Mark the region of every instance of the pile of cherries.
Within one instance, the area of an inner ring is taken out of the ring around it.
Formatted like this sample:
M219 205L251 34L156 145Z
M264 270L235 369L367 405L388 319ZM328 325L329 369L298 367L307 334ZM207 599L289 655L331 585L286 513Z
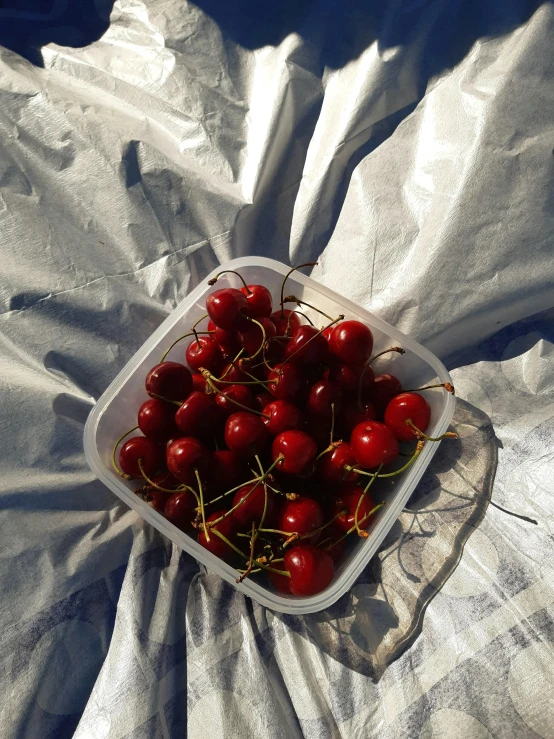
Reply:
M368 492L376 479L396 476L414 462L427 441L438 441L425 434L431 414L428 402L416 391L403 392L399 380L388 373L375 376L372 366L373 335L368 327L359 321L330 316L294 296L283 296L288 273L283 282L280 306L275 312L270 291L262 285L245 285L240 290L228 287L211 292L206 301L206 314L168 348L159 364L149 370L144 387L149 397L138 410L138 425L124 434L113 447L112 462L119 475L143 481L136 492L167 519L221 559L230 561L237 567L238 582L255 573L267 573L277 591L298 596L310 596L329 586L349 535L365 537L377 510L385 503L376 503ZM186 364L166 359L179 341L190 338L185 354ZM304 306L327 320L319 329L299 310ZM414 442L414 450L400 457L399 442ZM375 356L404 350L396 346ZM123 440L138 428L142 434ZM454 391L449 385L430 385Z

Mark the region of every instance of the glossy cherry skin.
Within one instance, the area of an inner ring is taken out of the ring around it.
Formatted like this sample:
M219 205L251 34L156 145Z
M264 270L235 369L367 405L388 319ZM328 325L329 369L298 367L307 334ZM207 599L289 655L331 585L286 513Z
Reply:
M248 302L246 296L238 290L231 288L224 288L215 291L209 295L206 301L206 309L210 318L217 327L227 330L234 329L241 315L241 311L247 310L248 306Z
M415 431L406 422L409 418L420 431L425 432L429 424L431 416L431 410L429 404L423 396L414 392L406 392L395 396L389 403L385 411L384 418L385 423L396 435L399 440L404 441L409 441L417 438Z
M307 403L307 408L308 412L318 417L330 419L332 416L332 406L334 406L335 418L339 415L342 409L343 394L338 385L329 380L321 380L312 386L309 392Z
M223 385L220 393L215 396L215 401L226 418L240 410L240 408L234 401L248 408L254 408L254 399L251 391L248 386L242 385Z
M281 593L290 594L290 577L285 575L281 575L277 573L272 571L268 571L269 577L275 588ZM276 570L282 563L278 563L275 566Z
M239 290L246 296L248 306L242 311L247 315L254 318L261 317L270 317L272 310L272 296L268 289L264 286L259 284L249 285L247 288L243 287Z
M359 364L367 361L371 355L373 344L373 336L369 328L359 321L353 320L349 320L340 322L334 329L329 340L329 349L331 353L347 364Z
M119 463L120 467L124 473L132 477L139 478L143 477L139 465L139 460L141 460L142 467L146 475L151 478L157 471L160 467L163 461L163 449L151 440L143 436L136 436L125 442L121 448L119 455Z
M340 363L328 369L324 375L324 379L329 379L336 383L343 391L344 393L357 398L359 386L360 376L362 384L362 398L366 398L373 385L374 379L374 373L371 366L363 364L357 365L350 365L343 363Z
M193 437L182 437L174 441L166 450L166 462L168 469L172 475L185 484L196 486L197 482L195 472L197 468L203 478L209 457L209 452L199 440Z
M357 425L353 430L350 441L350 446L359 465L372 469L382 464L387 465L394 461L398 456L399 452L398 440L392 431L385 425L376 421L367 421Z
M324 361L328 354L327 342L318 329L310 325L304 325L295 330L287 346L285 352L285 358L286 362L293 362L296 364L304 364L315 363Z
M344 481L355 482L359 477L358 472L345 470L345 465L354 466L358 463L348 443L342 442L321 457L317 463L317 475L323 484L331 486L337 485Z
M223 449L213 452L210 462L210 475L211 489L221 492L231 489L236 486L244 479L243 474L244 463L241 457L237 453L230 450Z
M214 436L223 422L223 417L220 409L216 404L212 396L207 395L198 391L194 391L180 407L176 412L175 419L177 425L183 435L190 436L196 436L201 438Z
M368 491L364 496L364 488L355 483L350 482L346 482L341 485L336 499L333 504L332 516L335 516L345 509L348 511L335 519L335 525L345 533L349 531L355 524L355 515L357 507L361 497L363 496L358 513L358 524L361 529L365 529L369 527L372 518L368 515L373 509L375 505Z
M206 387L206 380L200 373L196 373L192 375L193 390L205 393Z
M373 405L378 416L382 418L387 406L392 399L394 397L402 391L401 383L397 378L389 374L376 375L371 391L370 398Z
M203 367L216 375L220 372L224 362L221 350L216 341L209 336L198 336L198 342L195 338L186 349L186 359L188 364L192 369L197 371Z
M198 535L198 543L221 559L226 560L233 554L233 550L220 538L214 533L212 528L209 533L209 542L204 531L200 531ZM235 533L235 525L231 515L227 517L213 527L225 536L230 541L232 541ZM227 512L223 509L213 512L206 520L206 524L216 520L222 515Z
M264 510L265 498L264 484L251 483L240 488L235 494L233 500L233 507L238 504L238 508L232 514L239 528L244 529L249 528L254 520L258 526ZM266 515L264 521L264 526L269 528L273 517L276 506L275 494L268 488L267 495Z
M312 468L317 452L317 445L313 438L303 431L297 430L288 430L280 434L273 440L272 447L272 457L274 462L281 454L284 457L278 461L276 465L277 470L289 474L303 475Z
M144 436L157 443L163 443L173 436L177 435L177 428L175 422L175 416L176 406L159 399L150 399L142 404L139 410L138 417L138 425Z
M210 320L208 323L207 331L212 332L211 336L220 347L221 348L235 354L239 351L240 347L237 339L236 331L222 329L218 327Z
M307 536L304 541L315 544L320 537L321 532L315 530L320 528L325 522L324 515L321 507L318 502L310 498L303 496L299 496L296 500L292 501L286 500L279 511L278 524L277 528L282 531L293 533L297 533L301 536L313 533L311 536Z
M260 326L252 321L247 321L240 324L237 333L239 343L245 350L249 356L255 355L260 349L263 339L263 335ZM274 337L276 333L275 325L268 317L255 317L256 321L264 327L266 342Z
M286 552L284 558L285 569L290 573L290 593L299 596L309 596L321 592L330 584L334 576L334 568L333 561L329 554L315 546L307 544L300 544L293 547Z
M241 359L233 364L227 364L223 370L220 376L224 379L225 383L230 383L251 382L255 381L257 368L253 372L249 367L248 362ZM221 383L220 387L222 388L228 386L227 384ZM254 374L254 378L250 376ZM246 374L247 372L251 374Z
M273 370L268 374L268 384L269 390L275 398L285 400L294 400L300 390L302 383L302 378L298 367L293 364L285 363L276 365Z
M169 496L166 502L164 512L166 518L177 527L183 530L192 528L192 522L195 518L196 514L195 510L198 504L193 494L190 490L184 490Z
M191 391L193 386L193 381L189 369L182 364L170 361L165 361L156 365L148 372L145 383L146 391L149 395L153 397L157 395L168 399L182 402L187 398Z
M180 486L181 482L171 474L168 470L165 470L159 473L158 473L151 478L152 482L159 486L168 490L172 490ZM147 486L149 490L154 491L157 489L152 486ZM165 495L169 495L171 493L165 493ZM163 495L162 491L156 491L162 493Z
M293 404L285 400L273 400L263 408L263 414L270 417L262 419L270 435L275 436L285 431L293 429L300 429L303 425L303 418L299 409Z
M282 313L280 309L272 313L270 317L276 326L277 336L290 336L301 326L300 318L298 314L288 309L284 309Z
M349 439L354 428L360 423L366 421L375 420L376 416L373 406L370 402L363 402L360 410L356 402L353 402L344 409L338 420L338 427L343 437Z
M225 441L228 448L238 452L242 455L253 456L260 453L265 447L268 437L268 433L261 417L247 412L238 412L230 416L227 420L225 427Z

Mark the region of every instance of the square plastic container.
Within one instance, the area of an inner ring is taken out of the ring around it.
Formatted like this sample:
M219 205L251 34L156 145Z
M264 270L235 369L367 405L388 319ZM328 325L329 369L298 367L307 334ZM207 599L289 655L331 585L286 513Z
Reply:
M437 449L438 443L427 443L415 464L374 492L388 503L375 516L367 539L348 537L353 541L337 568L333 582L323 591L311 597L302 598L277 592L268 581L267 587L249 578L236 585L237 571L212 554L154 510L134 493L134 485L118 476L111 467L110 456L113 445L124 430L135 425L138 408L147 398L144 388L145 377L150 368L159 361L163 351L193 323L205 313L205 301L208 294L227 285L238 287L240 283L234 274L225 275L211 288L207 281L221 270L232 269L239 271L248 284L262 283L273 293L274 305L278 306L281 283L289 267L274 260L258 257L244 257L221 265L184 299L123 369L97 402L86 423L84 434L84 447L87 460L94 474L128 505L164 535L246 595L275 611L296 614L313 613L327 608L348 590L377 551L383 539L398 517ZM405 355L391 354L377 360L375 366L376 373L390 371L401 380L403 387L418 387L435 382L450 382L450 377L445 367L432 353L382 320L302 274L294 272L287 282L286 294L294 294L333 316L344 314L347 319L359 319L370 327L374 336L374 354L391 346L400 346L406 350ZM446 431L454 412L455 398L443 388L423 392L431 407L431 422L427 433L437 437ZM178 344L167 357L184 363L185 346ZM322 324L322 317L306 309L306 314L318 325Z

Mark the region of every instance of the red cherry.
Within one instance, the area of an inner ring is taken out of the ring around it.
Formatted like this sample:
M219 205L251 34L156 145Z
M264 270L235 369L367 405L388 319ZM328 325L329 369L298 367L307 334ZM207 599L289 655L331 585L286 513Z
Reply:
M376 421L367 421L357 425L351 434L350 446L359 465L372 469L382 464L388 465L398 457L399 451L398 440L391 430L383 424Z
M431 410L429 405L425 398L417 393L413 392L406 392L395 396L389 403L385 411L384 419L385 423L396 435L399 440L404 441L414 440L417 436L413 428L405 422L410 419L420 431L425 432L429 424L431 416Z
M356 466L357 462L351 449L348 443L342 442L318 459L317 468L317 474L322 483L329 485L337 485L344 481L350 481L354 482L359 478L359 474L354 471L348 471L344 469L345 465Z
M310 471L313 465L317 451L317 446L313 438L304 432L299 430L289 430L278 435L274 440L272 444L272 457L275 462L281 453L284 457L277 462L276 468L280 471L289 474L303 474Z
M184 530L192 527L192 522L196 515L197 501L193 494L190 490L184 490L173 495L170 495L166 503L164 512L167 519L180 529Z
M318 329L310 325L302 325L293 334L287 345L285 352L285 358L287 362L293 362L297 364L304 364L320 362L324 361L328 354L327 343L325 339Z
M267 391L261 391L255 395L254 400L254 406L257 410L262 411L268 404L274 400L274 397Z
M169 490L177 488L181 483L178 479L173 476L169 471L166 470L157 474L151 478L152 482L159 486ZM157 489L152 486L147 486L149 491L154 491ZM156 491L163 494L162 491ZM165 493L166 496L171 493Z
M323 330L322 335L328 343L335 327L335 326L329 326L329 327Z
M335 418L342 411L342 392L338 386L329 380L321 380L312 386L309 393L307 403L307 410L314 415L323 418L332 418L332 405L334 405Z
M240 317L240 312L247 310L248 304L245 295L238 290L231 288L226 288L217 290L210 294L206 300L206 309L210 318L217 327L228 330L235 328L237 322Z
M200 531L198 535L198 543L221 559L227 559L233 554L233 550L220 538L214 533L213 529L217 530L225 536L231 542L234 536L234 523L231 515L225 518L209 530L209 542L204 531ZM206 523L210 523L216 520L227 512L224 510L218 510L210 515L206 520Z
M334 523L344 533L348 532L355 524L355 515L357 507L361 497L363 496L358 512L358 524L361 529L365 529L369 527L372 519L368 515L375 506L374 502L370 496L368 491L364 496L364 488L352 482L346 482L341 485L338 496L334 502L332 512L333 516L339 514L342 510L347 509L347 512L336 518Z
M206 387L206 381L204 377L200 373L196 373L192 375L193 390L205 393Z
M248 387L244 385L226 385L222 391L215 396L215 401L226 417L230 416L238 411L240 407L231 401L236 401L242 405L250 408L254 408L254 399L252 393Z
M284 309L282 312L280 309L272 313L270 316L275 325L278 336L290 336L300 327L301 323L298 314L288 309Z
M303 424L303 420L302 415L297 407L288 401L284 400L273 400L263 408L263 414L271 417L262 419L271 436L276 436L281 433L288 430L301 428Z
M229 449L251 456L258 454L263 450L267 440L267 432L261 417L247 412L238 412L230 416L227 420L225 427L225 441Z
M259 316L265 317L269 317L272 311L272 299L271 294L265 286L257 284L258 285L249 285L247 288L243 287L240 290L246 297L248 305L243 311L248 316L256 318Z
M269 571L268 574L270 579L274 586L278 591L286 594L290 594L290 577L285 575L281 575L273 571Z
M243 471L243 460L233 451L223 449L213 452L210 464L210 479L213 489L221 492L235 487L240 483Z
M329 350L343 362L350 364L355 364L362 363L368 360L371 354L373 346L373 336L369 328L358 320L350 320L342 322L335 327L329 340Z
M402 391L401 383L397 378L389 374L376 375L373 385L370 398L379 417L382 417L390 400Z
M363 402L360 410L356 403L351 404L344 409L338 420L338 426L345 438L350 438L353 430L357 425L365 421L375 420L376 415L373 407L370 402Z
M171 494L153 489L148 493L148 505L155 510L160 513L164 513L167 501Z
M174 441L166 450L166 460L167 466L172 475L182 482L188 485L196 485L196 481L195 468L204 476L209 456L209 452L199 440L193 437L183 437Z
M227 364L220 376L224 379L225 383L233 383L250 382L254 381L252 375L256 376L256 371L251 370L247 362L241 359L233 364ZM225 387L227 385L222 384L221 387ZM250 375L243 371L244 370L250 373ZM214 382L217 386L217 381Z
M286 500L279 513L278 528L282 531L293 533L298 533L300 536L308 534L320 528L324 523L324 515L319 503L311 498L300 496L294 501ZM320 537L321 531L316 531L312 536L306 537L306 541L315 544Z
M144 472L148 477L152 477L162 464L163 458L163 449L149 439L143 436L136 436L125 442L121 448L119 455L119 465L124 473L133 477L139 478L143 477L139 465L140 459Z
M211 336L222 349L227 350L236 355L240 348L237 337L236 331L231 330L231 331L219 328L210 320L208 323L207 331L212 332Z
M248 355L252 356L256 354L262 345L263 335L260 326L250 320L240 324L240 326L237 331L238 340L240 345L244 348ZM254 317L264 328L266 340L273 338L276 333L275 326L270 318L258 317Z
M182 364L170 361L165 361L154 366L147 374L145 385L147 393L152 396L158 395L171 400L184 401L188 396L192 389L193 382L189 369Z
M199 336L197 341L195 338L189 345L186 350L186 359L189 366L194 370L198 370L204 368L217 375L223 366L223 356L220 348L214 339L208 336Z
M303 544L292 547L285 553L284 562L286 570L290 572L290 592L298 596L309 596L318 593L326 588L331 582L334 575L334 567L332 558L324 551L312 545Z
M301 387L301 376L299 370L294 364L285 363L276 365L273 370L268 374L268 382L269 390L275 398L286 400L294 400Z
M326 552L332 559L335 566L342 558L344 554L346 546L346 539L342 539L328 549L325 549ZM325 531L326 537L332 537L333 539L339 539L344 533L342 529L335 525L334 521Z
M177 431L175 423L175 414L176 408L171 404L159 399L150 399L142 404L139 410L138 417L138 425L144 436L157 443L164 443L172 436L176 435Z
M324 379L329 379L333 381L346 393L357 396L360 378L363 371L362 384L362 397L366 397L367 393L371 390L374 380L374 373L371 366L363 364L355 365L350 365L343 363L338 363L335 367L329 368L324 375Z
M235 493L233 500L233 506L238 505L238 507L232 514L237 524L241 528L246 528L250 526L254 520L258 525L264 511L265 499L264 484L251 483L244 486ZM272 491L268 489L267 494L266 516L264 521L266 528L271 519L276 507L275 495Z
M193 391L176 412L175 420L178 427L184 435L188 436L211 437L216 433L223 420L221 410L216 404L212 396L207 395L198 391Z

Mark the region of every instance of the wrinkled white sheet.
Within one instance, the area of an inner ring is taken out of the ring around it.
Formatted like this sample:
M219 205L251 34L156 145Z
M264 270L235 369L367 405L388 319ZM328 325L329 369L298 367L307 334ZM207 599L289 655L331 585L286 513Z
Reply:
M4 737L147 739L174 737L363 738L554 737L554 451L554 332L553 69L554 9L550 3L401 0L372 15L355 1L290 7L283 34L261 33L265 25L218 9L214 0L120 0L96 3L98 14L112 12L106 34L82 48L45 45L43 69L0 47L0 550L1 732ZM82 451L82 426L96 398L163 318L219 262L253 252L292 263L319 260L311 275L412 335L448 362L460 399L454 420L462 440L440 450L410 504L360 581L331 611L302 619L275 615L253 604L164 540L92 477Z

